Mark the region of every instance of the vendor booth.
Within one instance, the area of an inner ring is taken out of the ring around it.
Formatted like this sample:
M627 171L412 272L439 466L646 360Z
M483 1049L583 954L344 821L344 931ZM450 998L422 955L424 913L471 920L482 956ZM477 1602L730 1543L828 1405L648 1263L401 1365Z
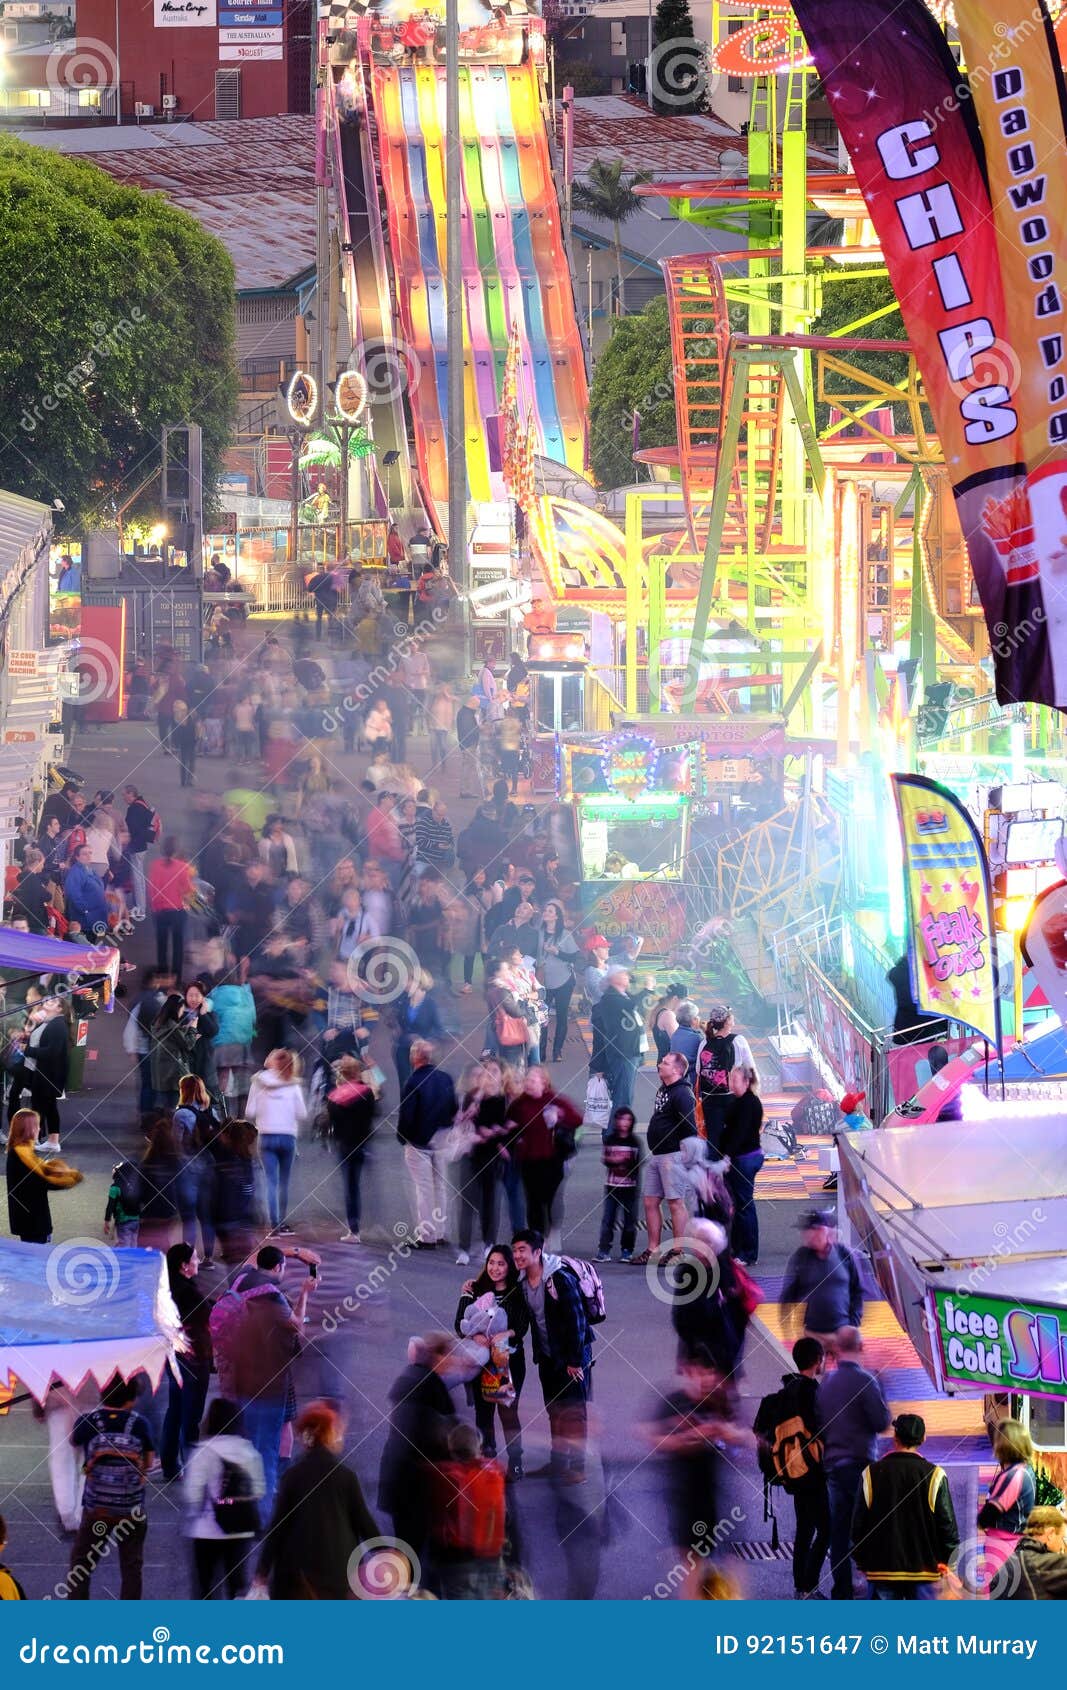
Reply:
M179 1319L168 1288L165 1260L155 1249L115 1248L86 1239L76 1239L60 1245L31 1245L0 1239L0 1280L5 1292L0 1320L0 1393L9 1397L26 1392L42 1403L53 1383L76 1391L93 1380L101 1389L117 1371L126 1380L143 1371L155 1389L181 1341Z
M937 1388L949 1394L1011 1398L1041 1450L1067 1452L1067 1199L1067 1128L1061 1113L1023 1115L1009 1109L995 1119L929 1124L846 1135L839 1139L841 1195L852 1227L869 1253L879 1284Z

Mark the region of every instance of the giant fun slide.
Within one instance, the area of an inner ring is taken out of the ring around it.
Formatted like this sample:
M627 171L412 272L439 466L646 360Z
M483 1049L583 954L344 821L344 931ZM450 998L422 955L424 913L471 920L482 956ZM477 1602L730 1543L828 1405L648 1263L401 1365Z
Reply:
M580 472L584 467L588 395L584 357L534 65L463 64L460 73L463 209L462 213L465 429L469 499L489 504L506 498L500 463L502 381L509 338L514 328L520 349L519 409L536 427L539 452ZM446 427L447 423L445 149L445 91L443 66L373 65L371 91L400 328L418 373L409 390L419 472L425 500L442 533L447 525Z

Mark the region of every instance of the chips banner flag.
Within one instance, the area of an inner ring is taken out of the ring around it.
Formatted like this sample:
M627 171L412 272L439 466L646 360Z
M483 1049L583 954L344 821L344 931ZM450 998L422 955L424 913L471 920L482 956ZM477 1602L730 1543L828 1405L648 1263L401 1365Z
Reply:
M923 1012L944 1016L968 1026L999 1048L999 1026L990 883L984 847L973 821L953 794L922 776L895 773L892 779L903 847L909 957L915 1002Z
M1042 465L1046 487L1035 484L1033 512L1027 485L1027 408L1041 373L1035 369L1020 390L1022 349L1013 349L1024 309L1014 280L1009 317L982 140L967 79L955 63L941 28L919 0L797 0L794 6L874 223L939 434L990 636L998 697L1002 704L1028 700L1067 707L1067 590L1067 519L1059 498L1060 478ZM1042 114L1056 133L1043 139L1042 153L1060 153L1059 181L1067 172L1059 109ZM1031 278L1024 298L1036 314L1040 288ZM1027 51L1043 50L1043 32L1032 27ZM1038 353L1032 319L1025 347L1026 360ZM998 5L987 26L990 34L1002 28L1003 7Z

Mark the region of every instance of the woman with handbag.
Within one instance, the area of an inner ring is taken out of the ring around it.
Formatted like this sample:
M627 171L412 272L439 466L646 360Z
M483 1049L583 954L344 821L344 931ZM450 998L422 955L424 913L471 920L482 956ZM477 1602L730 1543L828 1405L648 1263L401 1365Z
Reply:
M520 1070L526 1065L530 1027L517 994L521 987L514 964L519 954L515 951L506 954L491 965L486 985L486 1000L489 1013L486 1046L506 1064Z
M1035 1505L1036 1487L1032 1465L1034 1450L1030 1435L1018 1420L1006 1419L998 1423L993 1433L993 1452L998 1464L998 1472L990 1484L989 1492L978 1513L977 1523L984 1536L984 1549L988 1584L1010 1556L1024 1534L1027 1518Z
M260 1525L258 1502L266 1494L262 1459L245 1435L241 1410L236 1403L219 1396L208 1407L201 1442L194 1448L185 1471L184 1492L188 1536L192 1544L194 1596L198 1599L241 1599L251 1579L251 1550Z
M523 1477L521 1429L518 1408L526 1372L524 1341L529 1325L529 1311L509 1246L494 1243L490 1248L481 1274L464 1284L455 1317L455 1330L461 1337L476 1339L481 1323L472 1308L490 1293L507 1316L508 1328L504 1335L511 1349L505 1374L490 1364L472 1384L475 1420L482 1437L484 1455L491 1458L496 1456L495 1417L498 1413L508 1459L507 1478L512 1481ZM492 1355L492 1346L486 1338L487 1359Z

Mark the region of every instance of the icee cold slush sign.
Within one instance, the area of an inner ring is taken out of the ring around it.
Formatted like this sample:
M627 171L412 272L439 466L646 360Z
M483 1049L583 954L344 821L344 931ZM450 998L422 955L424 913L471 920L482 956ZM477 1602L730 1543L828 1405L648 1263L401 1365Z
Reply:
M937 1291L931 1293L939 1346L945 1380L1067 1399L1067 1312L1037 1305L1021 1306L1005 1300Z

